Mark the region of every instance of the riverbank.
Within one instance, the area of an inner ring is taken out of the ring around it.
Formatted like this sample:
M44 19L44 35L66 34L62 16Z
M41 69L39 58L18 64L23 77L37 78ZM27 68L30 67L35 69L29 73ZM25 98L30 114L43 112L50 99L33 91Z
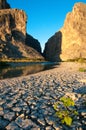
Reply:
M17 129L21 130L25 129L32 130L80 130L85 130L86 128L86 107L82 103L86 101L86 72L79 72L79 68L82 67L82 65L78 63L66 62L67 63L64 62L60 64L62 65L56 66L54 68L50 70L45 71L27 76L3 80L0 80L0 128L3 129L12 130ZM67 127L67 126L61 124L59 119L55 116L55 111L53 108L53 104L58 101L60 97L64 96L65 95L69 95L73 99L76 104L77 109L80 114L81 115L76 118L78 119L74 121L72 126L71 127ZM86 64L83 64L83 68L84 67L86 67Z

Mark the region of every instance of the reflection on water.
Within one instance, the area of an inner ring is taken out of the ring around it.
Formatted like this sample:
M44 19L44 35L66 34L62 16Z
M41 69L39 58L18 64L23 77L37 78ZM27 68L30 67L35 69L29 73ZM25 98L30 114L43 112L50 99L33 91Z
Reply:
M31 63L28 65L22 66L10 67L3 68L1 69L0 67L0 79L11 78L13 77L24 76L35 73L46 70L53 68L56 63L44 62L46 63Z

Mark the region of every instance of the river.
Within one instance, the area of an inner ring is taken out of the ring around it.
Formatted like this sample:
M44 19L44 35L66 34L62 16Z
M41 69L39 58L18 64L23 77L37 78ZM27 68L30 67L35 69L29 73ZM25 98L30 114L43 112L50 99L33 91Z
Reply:
M28 62L30 63L25 63L27 64L23 63L22 64L20 63L15 64L17 63L13 63L12 67L7 66L9 67L4 67L0 68L0 79L13 78L14 77L25 76L31 74L37 73L38 72L43 71L54 68L55 66L56 65L60 63L52 62Z

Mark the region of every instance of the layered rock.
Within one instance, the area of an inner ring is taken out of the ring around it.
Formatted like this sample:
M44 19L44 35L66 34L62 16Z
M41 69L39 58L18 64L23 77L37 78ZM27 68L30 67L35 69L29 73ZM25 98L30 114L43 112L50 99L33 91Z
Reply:
M19 42L22 37L22 41L25 42L26 34L26 15L24 11L16 9L7 9L3 10L0 10L0 39L4 40L5 41L12 41L12 39L17 40L19 40Z
M61 38L60 43L57 38L59 34L60 33L56 33L53 37L53 42L52 39L51 37L46 44L44 53L47 59L50 59L50 56L52 61L54 58L54 61L58 61L58 56L62 59L61 60L65 61L65 60L81 58L86 58L86 45L85 47L86 39L86 4L82 3L76 3L73 8L72 12L68 13L66 17L66 21L65 19L64 25L60 31L61 35ZM59 43L61 46L61 54L58 55L57 51L58 49L59 51L59 46L58 48ZM49 55L50 53L54 53L53 54L52 58L50 55L48 57L48 53ZM52 46L55 47L56 52L55 50L54 52ZM46 49L47 44L49 46L49 50L48 48ZM55 39L56 39L57 39L56 42ZM53 43L54 40L55 42Z
M26 24L27 18L25 12L21 10L15 9L1 9L0 12L0 57L1 59L5 58L3 59L14 58L20 58L37 59L41 59L43 58L39 52L37 52L36 48L34 49L33 47L29 46L29 44L26 37ZM4 7L2 6L3 8L7 7L3 4L1 4L5 6ZM28 43L28 47L27 45Z
M8 58L12 57L15 58L24 56L21 51L23 51L20 49L22 45L23 44L25 43L26 33L26 15L22 10L14 9L3 9L5 10L0 10L0 57L3 58Z

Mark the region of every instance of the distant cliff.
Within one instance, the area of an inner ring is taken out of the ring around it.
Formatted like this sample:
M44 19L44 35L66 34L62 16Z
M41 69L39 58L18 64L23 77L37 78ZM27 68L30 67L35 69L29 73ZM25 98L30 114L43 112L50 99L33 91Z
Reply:
M76 3L73 8L72 12L68 13L65 20L64 25L59 32L58 32L49 39L45 46L44 55L45 56L47 60L56 61L62 60L64 61L70 59L82 58L86 58L86 44L85 46L86 40L86 4L82 3Z
M26 24L27 18L25 12L22 10L14 9L10 9L10 8L9 4L5 1L4 0L0 0L0 10L1 8L0 13L0 58L3 59L14 58L18 58L16 59L20 58L35 59L35 60L38 59L43 59L43 58L40 53L41 53L41 49L38 53L38 47L36 50L36 47L34 48L35 45L30 46L28 45L32 42L29 43L29 41L31 41L31 37L30 40L27 40L28 39L26 33ZM34 40L34 42L32 37L33 44L36 44L40 46L40 43L36 42L35 41L38 41L34 39Z
M46 60L51 61L61 61L60 57L61 51L62 35L63 34L59 31L60 32L54 33L56 34L52 36L45 45L44 54L45 59L46 57Z
M26 45L27 45L33 48L39 52L40 54L41 52L41 46L39 41L31 36L32 35L26 34L26 40L25 41Z

